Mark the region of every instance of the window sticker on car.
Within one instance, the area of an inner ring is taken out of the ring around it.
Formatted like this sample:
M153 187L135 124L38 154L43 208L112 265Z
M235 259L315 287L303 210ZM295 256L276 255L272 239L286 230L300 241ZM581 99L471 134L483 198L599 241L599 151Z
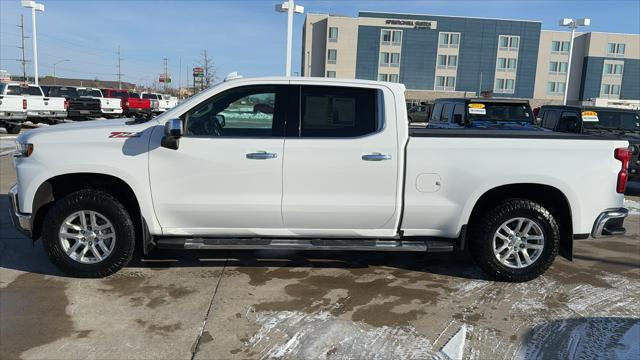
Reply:
M582 114L582 118L583 122L599 122L598 116L597 112L593 111L583 111Z
M468 110L469 114L486 115L486 112L485 105L481 103L470 103L468 106Z

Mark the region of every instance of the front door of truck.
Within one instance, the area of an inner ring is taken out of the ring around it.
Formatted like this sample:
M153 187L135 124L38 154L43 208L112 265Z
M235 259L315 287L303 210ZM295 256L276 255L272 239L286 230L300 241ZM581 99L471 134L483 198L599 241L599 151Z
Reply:
M191 234L196 235L268 235L272 231L283 227L281 214L284 119L286 108L287 87L284 82L279 85L256 85L236 87L217 94L188 111L183 117L185 129L177 150L160 147L152 150L150 156L150 178L155 213L165 235Z
M386 236L395 233L399 177L398 136L395 119L394 101L387 102L391 106L383 106L384 96L393 97L388 89L357 88L351 87L302 85L291 87L293 114L289 117L299 119L298 126L287 126L283 180L283 195L282 212L285 227L294 235L322 236Z

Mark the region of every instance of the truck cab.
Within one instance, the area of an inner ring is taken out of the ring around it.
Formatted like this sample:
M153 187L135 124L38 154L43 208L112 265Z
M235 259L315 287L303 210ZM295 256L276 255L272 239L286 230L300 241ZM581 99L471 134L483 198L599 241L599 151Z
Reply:
M541 130L534 124L535 118L528 101L524 100L472 98L445 98L438 99L434 102L429 120L428 127L433 128L459 129L463 128L484 129L523 130Z
M121 99L121 105L123 113L126 117L139 117L148 118L152 116L152 111L153 109L151 99L141 99L139 93L131 92L127 90L109 89L104 89L103 92L104 96L108 98L117 98Z
M97 88L93 88L79 87L77 89L79 97L96 99L100 101L100 109L102 117L113 117L120 116L123 112L120 99L108 98L104 96L102 91Z
M100 100L87 97L81 97L75 87L67 86L42 86L45 96L52 97L62 97L66 99L67 103L67 117L76 120L100 117L102 115L101 110Z
M26 97L21 94L21 91L16 91L15 87L10 90L8 84L0 83L0 126L4 126L8 134L15 134L19 133L23 123L26 119L27 115L27 102Z

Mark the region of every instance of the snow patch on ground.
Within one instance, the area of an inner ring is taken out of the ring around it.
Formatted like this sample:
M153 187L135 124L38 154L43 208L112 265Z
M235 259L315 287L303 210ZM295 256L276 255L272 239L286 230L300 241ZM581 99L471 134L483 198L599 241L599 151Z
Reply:
M629 214L632 215L640 215L640 202L628 199L624 199L624 204L623 206L629 210Z
M295 358L300 359L350 359L355 358L378 359L447 359L451 357L433 349L429 340L415 331L412 327L373 327L363 323L336 318L325 312L310 314L294 311L285 311L281 312L263 312L256 314L256 322L261 328L246 344L254 351L258 352L260 358L269 359ZM458 340L461 335L456 334L450 342L453 355L459 353L460 346L464 347L464 339Z
M455 335L443 346L442 351L447 357L453 360L462 360L463 358L466 339L467 329L466 325L463 324Z

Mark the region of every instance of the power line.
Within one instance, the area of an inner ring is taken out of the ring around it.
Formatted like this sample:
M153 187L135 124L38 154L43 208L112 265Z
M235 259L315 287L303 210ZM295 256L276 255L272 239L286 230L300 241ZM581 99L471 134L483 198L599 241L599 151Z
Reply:
M122 61L120 47L118 44L118 49L117 53L118 57L118 66L117 64L118 72L117 74L118 78L118 85L120 90L122 89L121 84L121 79L122 75L121 70L121 59Z

